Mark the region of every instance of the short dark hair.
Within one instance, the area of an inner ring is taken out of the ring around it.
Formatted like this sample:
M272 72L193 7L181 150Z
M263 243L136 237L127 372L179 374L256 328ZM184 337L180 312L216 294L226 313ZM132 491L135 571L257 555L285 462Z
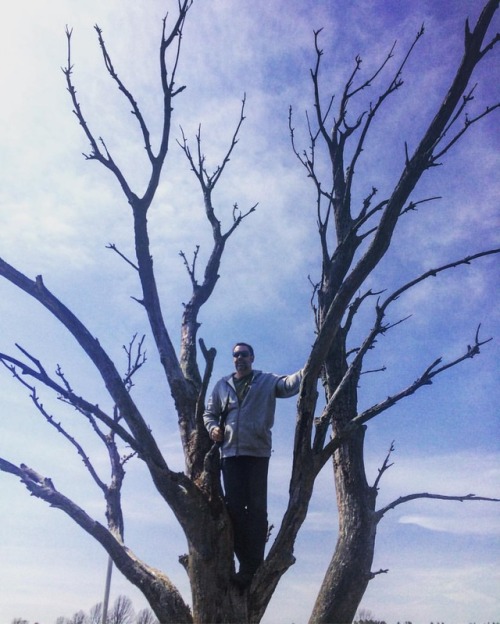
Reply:
M233 347L233 351L238 346L245 346L248 350L249 351L251 356L254 356L254 352L253 348L250 344L243 342L237 342Z

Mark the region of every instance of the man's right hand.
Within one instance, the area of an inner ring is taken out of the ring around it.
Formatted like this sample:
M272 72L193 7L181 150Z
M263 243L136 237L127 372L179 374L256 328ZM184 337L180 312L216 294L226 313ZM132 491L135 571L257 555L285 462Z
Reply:
M224 435L222 430L220 427L216 426L210 431L210 436L213 441L218 442L222 442L224 438Z

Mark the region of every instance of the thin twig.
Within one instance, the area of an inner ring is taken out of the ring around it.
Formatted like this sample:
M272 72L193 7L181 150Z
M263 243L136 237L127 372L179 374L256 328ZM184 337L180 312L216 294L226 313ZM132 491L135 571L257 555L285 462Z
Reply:
M430 499L462 502L467 501L477 501L500 502L500 499L496 498L477 496L475 494L459 495L454 496L429 493L417 493L400 497L376 512L376 521L379 522L386 513L400 505L418 499Z

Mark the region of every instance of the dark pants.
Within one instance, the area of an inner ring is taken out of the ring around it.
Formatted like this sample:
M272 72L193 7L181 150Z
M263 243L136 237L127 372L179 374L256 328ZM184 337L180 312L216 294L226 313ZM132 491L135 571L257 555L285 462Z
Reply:
M252 575L263 560L268 528L267 517L267 485L269 458L245 456L227 458L222 460L222 471L226 503L228 511L233 523L235 553L240 563L240 572Z

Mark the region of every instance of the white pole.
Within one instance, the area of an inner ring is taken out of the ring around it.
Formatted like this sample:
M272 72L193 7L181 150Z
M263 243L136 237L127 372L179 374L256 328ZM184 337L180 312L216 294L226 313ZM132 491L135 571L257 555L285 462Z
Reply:
M103 605L102 624L107 624L107 619L108 609L110 590L113 562L111 557L109 557L108 561L105 590Z

